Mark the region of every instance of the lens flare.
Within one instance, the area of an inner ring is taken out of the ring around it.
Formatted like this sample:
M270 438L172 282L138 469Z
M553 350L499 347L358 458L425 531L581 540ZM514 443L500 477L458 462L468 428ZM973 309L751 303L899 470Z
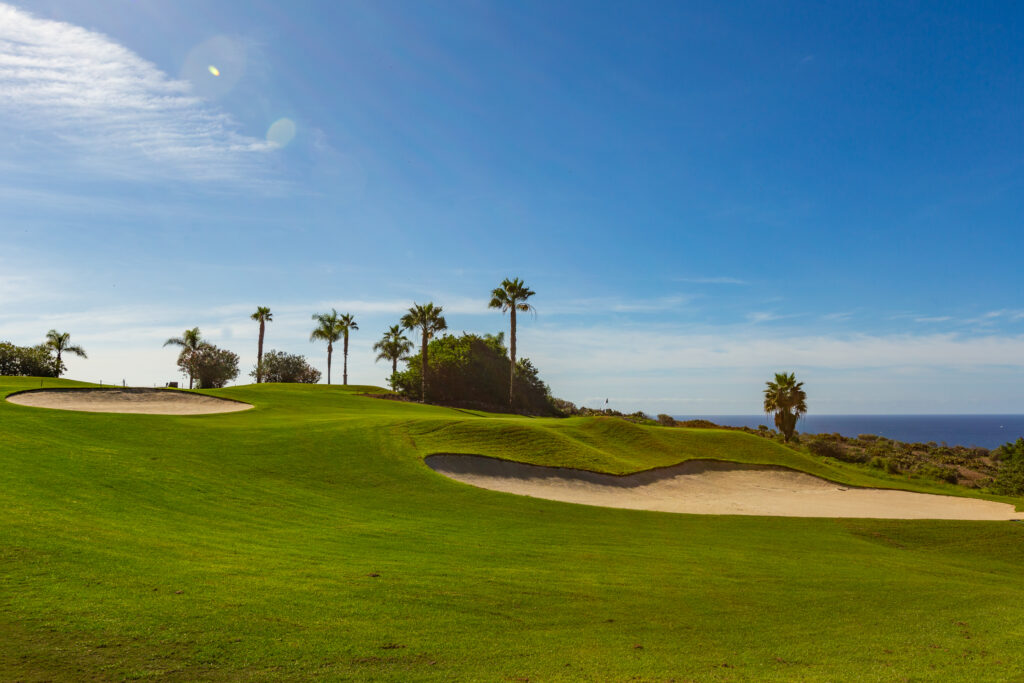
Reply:
M209 64L208 69L209 73L216 77L220 77L220 71L216 66L210 65Z
M279 147L283 147L289 144L296 134L296 125L290 118L281 118L274 122L268 129L266 136L267 141L272 144Z

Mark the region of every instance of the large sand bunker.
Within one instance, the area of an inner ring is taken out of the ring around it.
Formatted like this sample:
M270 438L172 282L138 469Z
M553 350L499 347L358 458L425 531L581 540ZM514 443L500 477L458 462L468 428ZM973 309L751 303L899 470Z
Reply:
M696 514L911 519L1004 520L1024 518L1012 505L984 500L890 490L847 487L798 471L780 467L701 460L624 476L607 475L576 469L537 466L480 456L440 454L426 457L426 464L439 473L477 487L552 500L610 507Z
M40 389L22 392L8 396L7 401L21 405L68 410L92 412L172 415L191 415L236 412L249 409L252 405L237 401L170 389L111 388L107 389Z

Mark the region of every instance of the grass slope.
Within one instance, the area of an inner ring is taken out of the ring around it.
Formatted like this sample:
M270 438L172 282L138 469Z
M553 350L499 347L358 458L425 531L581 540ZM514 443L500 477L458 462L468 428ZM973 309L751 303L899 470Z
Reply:
M733 432L653 428L600 419L543 420L482 414L359 397L358 388L261 385L209 392L255 404L246 412L188 417L75 413L0 404L0 680L102 679L625 680L842 680L1008 680L1023 670L1024 524L689 516L577 506L480 490L445 479L421 464L428 452L466 452L621 473L702 457L789 465L848 483L898 485L861 471L823 463L758 438ZM0 377L0 395L37 386L39 380ZM901 484L919 490L943 490L917 481ZM47 379L46 386L77 384Z

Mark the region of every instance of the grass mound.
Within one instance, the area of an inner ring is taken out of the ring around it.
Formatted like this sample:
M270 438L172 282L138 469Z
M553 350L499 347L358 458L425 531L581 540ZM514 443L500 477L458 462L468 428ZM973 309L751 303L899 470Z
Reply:
M367 398L373 387L262 385L203 392L254 404L245 412L199 416L126 415L56 411L0 404L0 679L493 680L836 679L1008 679L1024 668L1018 605L1024 597L1024 524L694 516L576 506L479 490L444 478L423 465L431 452L471 453L614 473L632 472L700 457L784 465L836 480L950 493L939 485L907 482L824 463L759 438L731 432L655 428L593 418L554 420L500 416ZM0 394L38 387L38 378L0 378ZM74 382L46 380L45 386L85 386Z

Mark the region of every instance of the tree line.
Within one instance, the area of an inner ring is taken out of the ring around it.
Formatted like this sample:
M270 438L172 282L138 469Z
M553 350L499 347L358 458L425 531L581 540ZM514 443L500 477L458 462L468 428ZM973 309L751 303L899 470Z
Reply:
M436 346L435 352L444 354L448 362L444 367L432 368L430 361L432 340L448 327L440 305L414 303L395 325L390 326L372 348L377 353L375 361L389 361L393 369L389 381L392 388L425 402L432 397L431 386L434 372L441 373L450 385L465 385L460 395L450 389L438 393L451 402L461 395L472 396L479 403L484 396L470 386L484 375L493 376L495 367L494 355L506 353L502 337L468 335ZM517 360L517 313L537 313L530 300L536 293L520 278L507 278L491 291L488 307L509 314L507 406L514 409L517 404L517 391L546 396L554 413L558 411L536 369L528 359ZM181 348L176 365L189 380L189 389L222 387L239 376L238 355L205 341L198 326L166 340L163 345ZM43 344L33 347L19 347L0 342L0 375L60 376L66 369L62 359L69 353L86 359L85 349L71 343L69 333L50 329ZM322 375L301 356L277 351L263 352L267 325L274 321L270 307L259 306L249 318L258 324L257 363L250 375L257 381L317 383ZM764 412L770 415L787 442L792 438L799 418L807 413L806 394L793 373L777 373L764 390ZM330 312L313 314L314 327L310 334L310 342L327 342L327 383L331 385L334 344L342 342L343 363L342 382L347 386L350 333L360 330L353 313L340 313L333 307ZM416 331L420 342L418 372L399 373L398 362L418 360L410 355L415 345L404 333Z

